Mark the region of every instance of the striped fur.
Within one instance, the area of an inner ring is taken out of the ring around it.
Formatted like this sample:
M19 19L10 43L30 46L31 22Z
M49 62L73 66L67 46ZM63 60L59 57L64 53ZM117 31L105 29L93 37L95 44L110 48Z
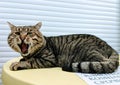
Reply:
M10 68L12 70L31 69L41 68L58 67L62 67L62 70L67 71L74 72L93 73L109 73L113 72L118 68L119 64L119 56L117 52L110 46L104 41L97 37L92 35L84 34L75 34L71 35L55 36L49 37L43 36L41 32L40 33L38 29L41 27L41 23L39 23L34 26L15 26L10 23L9 23L11 30L11 32L8 38L8 43L15 51L20 52L23 57L24 58L19 61L21 62L16 62L11 65ZM17 45L21 44L21 47ZM27 45L29 45L28 47L27 49Z

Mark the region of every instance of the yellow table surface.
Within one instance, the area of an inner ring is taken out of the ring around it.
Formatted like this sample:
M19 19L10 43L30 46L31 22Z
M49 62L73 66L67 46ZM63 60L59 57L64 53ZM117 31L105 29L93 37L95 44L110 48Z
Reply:
M10 71L9 67L13 61L14 62L19 61L20 57L18 58L16 58L11 60L4 64L2 74L2 79L3 85L87 85L87 83L86 83L79 77L74 73L62 71L61 68L53 68L37 69L22 70L20 71Z

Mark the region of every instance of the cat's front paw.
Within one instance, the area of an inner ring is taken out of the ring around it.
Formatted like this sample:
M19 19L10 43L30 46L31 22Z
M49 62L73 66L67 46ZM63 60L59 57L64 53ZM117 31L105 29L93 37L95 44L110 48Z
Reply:
M9 68L11 69L9 70L16 71L17 69L17 65L18 67L19 62L15 62L11 64Z
M10 69L10 70L15 71L24 69L24 68L20 62L15 62L11 64Z

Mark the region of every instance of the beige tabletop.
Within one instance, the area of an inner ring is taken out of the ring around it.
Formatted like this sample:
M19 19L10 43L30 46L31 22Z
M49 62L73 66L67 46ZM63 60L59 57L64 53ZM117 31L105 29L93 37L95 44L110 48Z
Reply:
M61 68L53 68L37 69L22 70L20 71L10 71L9 67L11 63L19 60L21 58L17 58L13 59L4 64L2 74L2 79L3 85L88 85L74 73L62 71Z

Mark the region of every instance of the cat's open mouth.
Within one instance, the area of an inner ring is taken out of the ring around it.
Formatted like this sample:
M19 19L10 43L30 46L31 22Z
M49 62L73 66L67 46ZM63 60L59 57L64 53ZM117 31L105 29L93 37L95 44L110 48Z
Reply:
M17 45L20 47L22 53L24 54L28 53L29 44L27 44L23 42L20 44Z

